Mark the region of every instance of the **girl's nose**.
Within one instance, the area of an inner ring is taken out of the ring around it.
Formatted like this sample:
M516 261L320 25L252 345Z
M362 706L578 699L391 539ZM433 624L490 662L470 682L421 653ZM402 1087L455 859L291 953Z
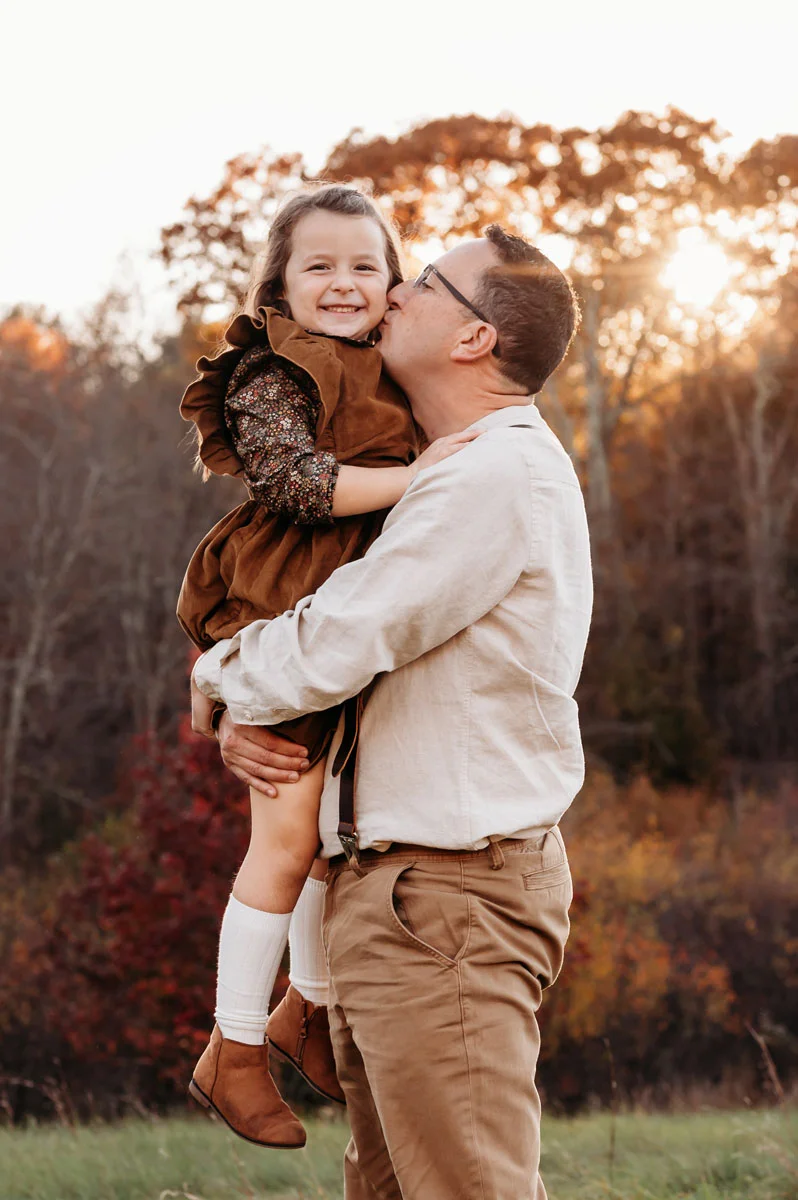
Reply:
M343 273L336 275L332 285L333 289L339 292L347 292L353 290L353 284L351 278L348 273Z

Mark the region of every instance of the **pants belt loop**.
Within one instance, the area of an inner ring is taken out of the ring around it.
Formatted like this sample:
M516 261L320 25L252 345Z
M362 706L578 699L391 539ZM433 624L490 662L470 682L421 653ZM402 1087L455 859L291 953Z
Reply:
M501 870L505 865L505 856L498 842L494 841L490 841L488 847L492 870Z
M364 878L366 873L360 862L359 856L353 856L348 860L348 865L357 877L361 879Z

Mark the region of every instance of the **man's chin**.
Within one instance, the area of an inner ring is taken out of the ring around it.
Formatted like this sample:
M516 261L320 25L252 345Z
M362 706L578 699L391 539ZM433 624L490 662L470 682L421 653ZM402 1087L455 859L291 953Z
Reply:
M397 355L393 353L389 338L385 339L385 332L383 328L382 333L382 339L378 344L378 349L380 350L384 369L398 385L404 389L404 385L401 381L401 354Z

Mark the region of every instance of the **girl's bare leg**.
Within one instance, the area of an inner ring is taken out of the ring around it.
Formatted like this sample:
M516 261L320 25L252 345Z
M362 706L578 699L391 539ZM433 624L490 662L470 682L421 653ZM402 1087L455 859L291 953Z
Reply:
M233 886L233 896L242 904L268 912L285 914L293 911L315 858L319 844L318 817L325 763L321 760L295 783L277 785L278 796L272 798L251 788L252 829L249 848Z
M293 784L278 785L278 795L273 798L251 789L252 822L250 844L225 912L220 939L216 1010L216 1021L225 1038L255 1045L263 1044L271 994L288 938L291 914L301 893L318 848L318 811L324 772L323 760Z

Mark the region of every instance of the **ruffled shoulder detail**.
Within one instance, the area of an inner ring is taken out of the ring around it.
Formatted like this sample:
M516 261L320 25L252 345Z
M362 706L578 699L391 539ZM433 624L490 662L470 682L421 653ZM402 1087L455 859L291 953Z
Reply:
M186 389L179 408L183 418L194 423L197 429L199 458L207 469L218 475L242 475L245 467L237 455L224 415L225 400L232 376L244 357L255 347L270 349L276 357L286 359L305 372L316 386L324 413L324 425L328 422L341 394L342 366L332 341L308 332L273 308L259 308L255 315L242 314L235 318L225 333L228 348L214 358L201 357L195 365L200 376ZM262 371L266 359L253 355L253 366Z

